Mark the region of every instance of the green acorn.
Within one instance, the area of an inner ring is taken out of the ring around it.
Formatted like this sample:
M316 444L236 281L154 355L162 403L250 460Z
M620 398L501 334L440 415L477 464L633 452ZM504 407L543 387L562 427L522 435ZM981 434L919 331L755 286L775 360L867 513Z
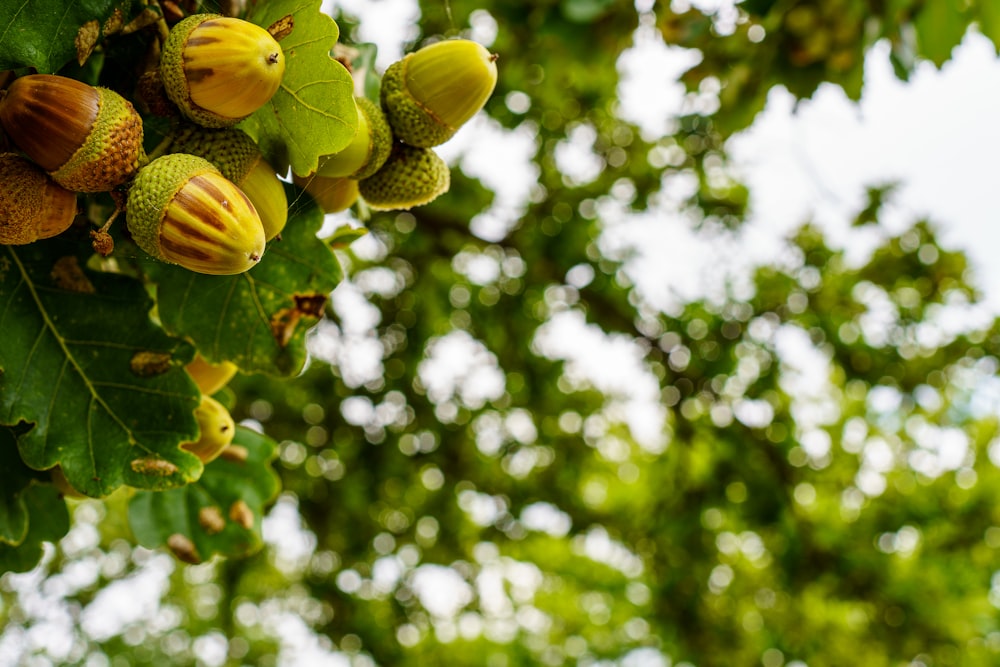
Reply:
M109 191L129 180L146 160L143 148L143 121L131 103L112 90L93 86L65 76L35 74L16 78L0 99L0 124L8 137L33 161L44 169L60 185L75 192L98 192Z
M279 234L287 222L288 205L284 187L271 166L263 157L256 144L244 131L234 128L211 129L192 124L187 124L178 129L169 149L170 153L186 153L205 158L249 197L262 221L268 241Z
M359 198L358 180L342 177L327 177L315 175L305 177L293 176L293 182L304 189L319 205L326 214L343 211L351 207Z
M207 127L229 127L250 115L269 101L280 85L284 74L285 58L280 45L265 29L247 21L215 14L194 14L177 23L171 30L163 46L160 62L160 71L166 93L185 117Z
M137 244L150 255L165 262L178 264L195 272L217 275L240 274L256 265L265 250L265 233L261 221L248 197L204 158L186 154L172 154L157 158L141 170L132 183L126 203L127 226Z
M358 129L352 142L343 150L333 155L320 157L316 174L322 177L345 177L359 180L368 177L377 171L388 157L393 139L390 127L380 107L366 97L356 97L358 112Z
M434 43L405 56L387 69L381 83L381 102L394 135L400 141L417 147L430 147L442 144L483 107L495 88L497 80L496 56L474 41L463 39L455 39Z
M358 183L360 195L373 210L386 210L407 209L428 203L447 191L450 186L450 172L445 161L431 149L416 147L398 142L393 145L390 156L379 171Z

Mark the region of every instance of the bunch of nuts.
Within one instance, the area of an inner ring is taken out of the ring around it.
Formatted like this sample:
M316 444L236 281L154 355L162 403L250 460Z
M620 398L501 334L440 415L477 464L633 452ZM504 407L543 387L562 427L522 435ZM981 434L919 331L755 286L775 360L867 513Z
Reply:
M21 244L58 235L71 225L77 213L76 193L110 192L124 214L129 233L139 247L153 257L204 274L229 275L245 272L259 263L268 241L278 236L286 222L288 205L283 185L250 136L234 126L267 103L281 86L286 56L270 31L238 18L204 13L191 15L172 26L162 45L158 68L140 78L139 95L151 113L173 116L172 133L149 157L143 149L143 120L131 102L114 91L59 75L31 74L16 78L0 95L0 127L19 152L0 153L0 244ZM381 82L380 104L355 96L359 127L348 147L334 155L321 156L315 173L292 176L328 213L347 209L360 198L373 210L406 209L428 203L450 188L449 168L432 148L446 141L484 106L497 84L496 56L471 39L448 39L417 50L388 67ZM107 255L114 249L105 227L92 234L97 251Z
M167 95L185 121L209 133L186 146L186 152L172 152L150 160L143 147L143 120L131 102L115 91L59 75L31 74L16 78L0 97L0 127L20 152L0 154L0 244L22 244L57 235L70 226L76 214L76 193L111 192L124 210L128 229L136 243L151 256L204 274L227 275L245 272L261 259L267 240L279 234L288 213L284 190L273 169L267 166L250 137L231 127L268 102L280 85L285 68L281 45L265 30L247 21L213 14L196 14L175 24L163 45L158 76ZM190 138L194 130L179 129L176 136Z

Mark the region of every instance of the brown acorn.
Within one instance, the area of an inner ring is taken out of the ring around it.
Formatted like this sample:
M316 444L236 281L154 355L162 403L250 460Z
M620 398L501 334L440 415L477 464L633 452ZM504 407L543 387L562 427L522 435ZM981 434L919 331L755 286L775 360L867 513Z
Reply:
M41 168L22 156L12 153L2 153L0 157L0 244L19 245L54 236L66 230L72 223L77 211L76 194L56 184Z
M22 76L13 82L0 99L0 124L17 147L42 168L60 185L75 192L95 192L110 191L133 177L145 160L142 120L131 103L112 90L92 86L68 77L37 74Z

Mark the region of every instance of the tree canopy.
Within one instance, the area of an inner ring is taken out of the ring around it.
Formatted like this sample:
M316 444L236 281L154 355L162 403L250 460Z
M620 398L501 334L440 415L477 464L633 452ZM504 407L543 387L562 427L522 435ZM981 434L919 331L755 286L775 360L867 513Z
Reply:
M450 192L409 212L353 210L324 217L307 194L289 182L290 220L277 257L246 280L215 281L134 256L103 265L78 235L0 253L0 453L0 566L0 654L28 664L406 665L699 665L994 665L1000 653L1000 585L994 576L1000 545L1000 425L995 396L1000 354L1000 320L955 326L981 297L963 254L940 247L937 220L914 219L904 231L890 234L878 221L893 190L874 184L852 223L858 234L877 230L881 243L857 262L809 219L784 241L781 257L694 299L660 300L641 269L657 251L638 230L678 223L716 244L736 241L754 200L728 164L726 141L751 123L776 85L802 100L827 83L860 98L866 50L885 39L898 75L905 79L921 61L942 65L970 29L1000 44L1000 4L943 0L746 0L741 3L451 0L420 3L404 51L440 37L473 36L498 55L499 80L483 113L453 141ZM153 481L137 463L129 433L170 423L190 437L195 391L180 375L164 374L157 391L179 400L149 398L110 369L137 351L234 361L241 371L218 395L235 417L245 458L200 465L168 442L149 449L172 467ZM0 68L56 71L111 87L123 80L144 33L103 35L90 59L78 65L73 31L53 32L19 13L53 5L36 0L0 12ZM642 34L697 53L697 62L681 76L689 101L660 137L644 132L622 112L619 62ZM376 77L376 52L350 2L323 23L318 1L296 7L296 44L306 52L315 33L358 54L354 69ZM84 345L93 347L92 364L44 422L18 416L53 397L28 369L55 373ZM505 178L482 167L503 141L527 146L527 190L512 197L495 186ZM86 431L94 377L123 393L121 430ZM97 0L74 4L70 23L133 19L157 5ZM311 157L260 117L247 129L292 166ZM196 535L198 511L212 503L246 510L215 536ZM64 498L48 471L58 463L73 482L92 474L84 499ZM47 258L70 256L90 290L67 289ZM581 136L596 169L578 178L573 169ZM255 333L278 319L288 325L289 345ZM283 307L302 293L323 298L321 312ZM198 558L165 548L177 533L191 536ZM75 452L113 449L96 474ZM249 13L281 14L288 3L250 3ZM48 312L61 314L50 338L38 333ZM98 219L113 207L102 195L90 201ZM272 117L301 113L289 96ZM226 10L194 1L186 9Z

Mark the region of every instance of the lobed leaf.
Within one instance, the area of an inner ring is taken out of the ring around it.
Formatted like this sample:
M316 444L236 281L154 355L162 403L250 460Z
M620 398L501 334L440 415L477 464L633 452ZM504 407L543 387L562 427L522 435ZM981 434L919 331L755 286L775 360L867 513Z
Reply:
M21 572L29 570L37 565L43 554L42 542L56 542L69 531L69 514L66 504L58 490L52 484L32 484L25 489L23 495L23 504L28 517L26 535L17 546L0 543L0 572Z
M270 164L282 174L290 166L294 173L306 176L317 168L319 156L333 154L345 148L354 136L358 126L357 110L353 97L354 84L350 72L339 62L332 57L331 52L339 36L339 28L332 18L322 13L320 0L278 0L255 5L246 18L252 22L266 27L288 15L292 16L294 24L292 32L280 41L286 64L282 84L270 101L238 126L254 139Z
M289 185L289 201L293 202L288 222L280 237L270 242L260 263L248 272L230 276L215 276L195 273L176 265L167 265L148 258L145 264L146 271L158 285L157 296L160 318L168 331L191 339L204 357L213 362L228 360L245 372L257 372L278 376L296 375L306 362L305 330L321 316L329 294L340 280L340 267L331 249L315 236L323 221L322 211L307 197L297 197L298 190Z
M167 545L181 560L198 563L216 553L232 557L247 556L262 547L261 521L265 507L275 499L281 485L271 463L277 452L276 442L246 427L238 427L233 443L239 456L223 456L206 465L204 475L196 482L184 487L162 492L138 491L129 504L129 523L139 543L146 547L155 548Z
M80 28L87 23L95 20L102 24L118 10L127 16L132 4L132 0L76 0L69 2L62 0L6 0L0 3L0 70L30 67L42 73L54 73L75 57L76 53L75 39Z
M16 546L22 543L28 532L28 510L25 500L25 492L33 481L41 478L39 473L26 467L18 455L16 447L16 436L13 430L0 426L0 481L0 543Z
M17 447L25 464L40 471L60 464L71 486L94 497L105 496L124 483L141 488L160 489L185 484L200 476L202 466L198 458L178 448L181 442L195 439L199 430L193 414L200 395L182 365L194 355L191 345L165 334L148 316L152 303L142 284L129 277L82 270L72 244L56 239L20 246L5 246L0 249L0 330L4 331L0 354L0 425L29 427L17 436Z

